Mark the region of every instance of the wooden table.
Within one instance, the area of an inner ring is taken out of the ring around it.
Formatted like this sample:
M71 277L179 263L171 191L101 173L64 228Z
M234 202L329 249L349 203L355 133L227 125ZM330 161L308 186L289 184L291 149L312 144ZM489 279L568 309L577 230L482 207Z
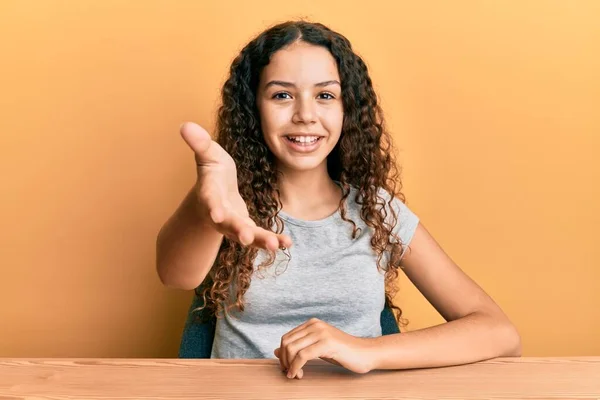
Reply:
M0 399L173 399L400 399L405 398L428 399L438 398L451 399L600 399L600 357L579 357L575 358L501 358L474 364L454 367L397 371L373 371L362 376L319 360L312 360L304 369L304 379L288 380L279 368L278 360L206 360L158 359L0 359Z

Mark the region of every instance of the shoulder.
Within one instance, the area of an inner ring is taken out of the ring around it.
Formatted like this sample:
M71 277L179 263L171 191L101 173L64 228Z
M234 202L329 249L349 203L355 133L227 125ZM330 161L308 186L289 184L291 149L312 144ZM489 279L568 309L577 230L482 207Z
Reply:
M393 195L384 188L379 188L377 192L378 199L377 201L385 211L386 221L392 225L393 233L398 235L403 244L407 246L413 238L420 220L417 214L407 205L403 199ZM360 219L360 206L356 201L362 199L355 199L359 189L354 186L350 186L350 190L348 196L348 200L350 200L350 207Z
M406 204L404 200L396 196L392 196L388 191L381 187L378 191L378 196L385 202L384 207L388 214L389 222L393 224L393 232L399 236L404 246L408 246L412 239L416 231L420 221L420 219L416 213ZM390 204L394 214L390 213Z
M377 192L378 199L377 202L383 206L389 216L390 204L395 213L397 218L402 220L418 218L414 212L409 207L404 200L396 196L392 196L385 188L379 188ZM354 186L350 186L348 198L353 204L357 204L357 200L360 201L361 199L356 197L359 189Z
M404 219L411 217L416 217L416 215L413 211L406 203L403 199L397 196L391 195L387 190L383 188L378 188L378 195L381 200L382 199L385 204L386 209L389 209L389 205L391 205L392 209L396 212L397 216Z

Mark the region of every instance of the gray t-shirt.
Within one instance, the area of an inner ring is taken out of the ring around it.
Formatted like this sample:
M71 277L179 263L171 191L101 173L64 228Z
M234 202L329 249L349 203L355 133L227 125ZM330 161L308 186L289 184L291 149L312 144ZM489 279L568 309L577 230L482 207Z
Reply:
M217 320L211 358L275 358L274 351L279 345L283 335L314 316L349 334L359 337L381 337L380 315L385 305L385 291L384 272L377 269L376 253L372 249L370 243L372 231L360 217L360 205L355 202L356 189L352 188L346 202L347 216L354 221L361 230L357 238L351 239L352 225L342 219L339 210L332 215L320 220L309 221L296 219L283 212L279 214L284 222L284 232L292 238L293 246L288 250L289 258L279 249L273 264L258 271L256 266L268 258L266 252L260 250L257 256L250 286L244 296L245 309L242 313L234 309ZM395 197L392 204L398 216L398 222L394 228L405 247L410 243L420 219L403 203ZM381 196L387 201L389 194L381 189ZM380 262L384 269L387 264L387 256Z

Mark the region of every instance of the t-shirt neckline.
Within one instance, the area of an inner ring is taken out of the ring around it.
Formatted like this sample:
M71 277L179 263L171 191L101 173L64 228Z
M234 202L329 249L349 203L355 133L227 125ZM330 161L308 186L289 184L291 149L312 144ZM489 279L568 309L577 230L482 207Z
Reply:
M285 221L293 225L312 228L313 227L318 227L332 223L335 220L341 219L340 207L338 207L332 214L321 219L315 220L306 220L297 218L292 216L288 214L282 210L279 211L278 215ZM352 193L352 189L350 189L350 193L344 202L346 206L348 199ZM341 183L338 181L333 181L337 184L341 187Z

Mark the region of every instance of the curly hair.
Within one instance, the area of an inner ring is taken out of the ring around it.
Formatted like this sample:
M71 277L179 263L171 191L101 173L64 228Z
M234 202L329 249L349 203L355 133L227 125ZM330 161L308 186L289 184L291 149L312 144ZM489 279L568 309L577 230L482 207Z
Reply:
M256 226L282 233L284 223L277 213L282 209L274 156L264 141L256 99L260 73L275 52L297 41L301 41L328 49L336 61L341 81L344 120L339 141L327 158L328 173L332 179L340 182L343 192L339 210L342 218L353 226L352 238L356 237L360 230L353 221L346 216L345 202L351 185L357 189L355 200L361 207L361 217L367 225L373 229L371 244L377 255L377 267L381 270L381 262L385 253L388 261L385 271L386 305L393 310L398 323L403 324L402 310L392 302L397 290L396 283L402 255L402 243L393 230L397 222L397 216L392 204L394 196L404 202L405 198L401 193L400 170L395 162L393 145L389 132L385 129L383 114L365 63L353 50L348 39L322 24L303 21L289 21L269 28L247 44L231 64L229 76L222 89L222 104L218 110L217 129L217 141L232 157L237 167L238 189ZM205 304L195 310L209 309L203 316L220 316L221 311L237 307L240 311L244 310L243 296L249 287L258 249L244 246L224 237L216 260L207 278L195 291ZM390 221L379 189L385 189L390 196L387 201L392 217ZM271 257L259 267L271 265L275 256L271 252ZM232 283L236 283L237 294L233 297Z

